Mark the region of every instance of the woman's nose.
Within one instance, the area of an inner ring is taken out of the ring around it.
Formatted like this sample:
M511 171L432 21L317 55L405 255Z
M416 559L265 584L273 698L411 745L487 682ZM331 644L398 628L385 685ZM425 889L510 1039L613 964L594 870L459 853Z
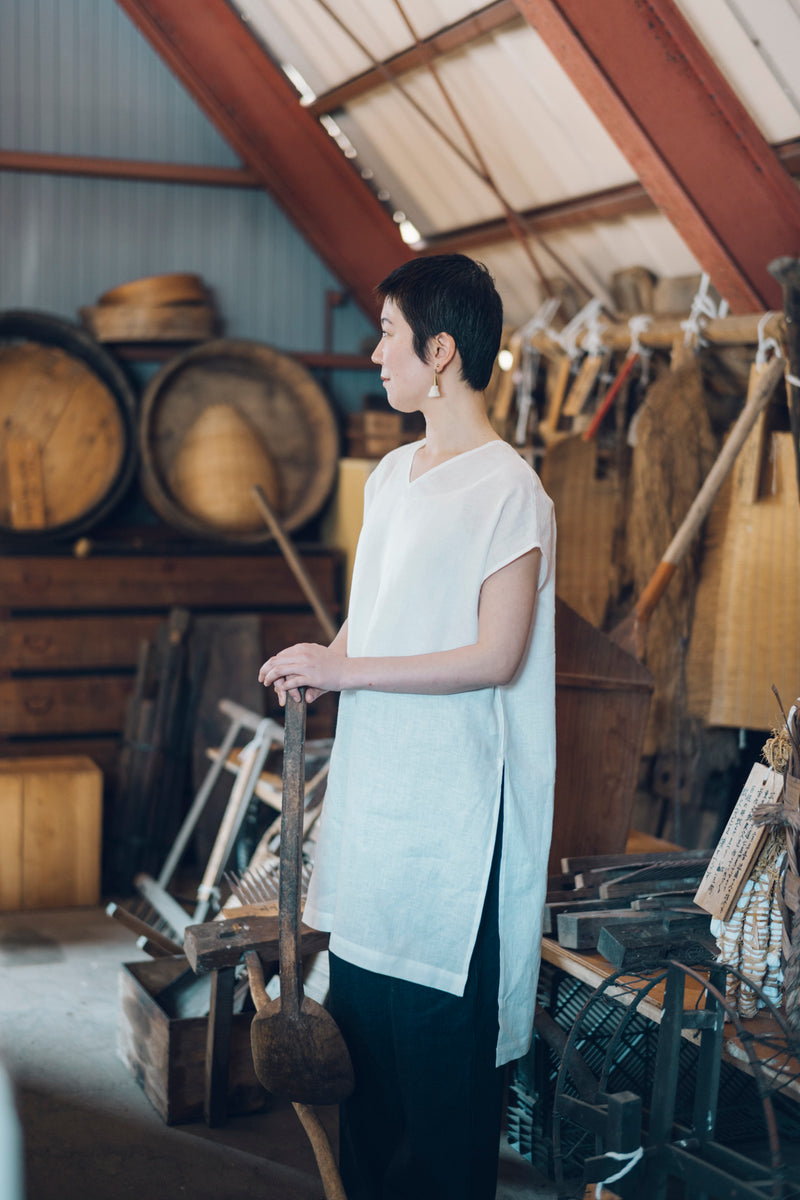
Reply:
M378 365L382 362L382 340L377 343L377 344L371 355L371 361Z

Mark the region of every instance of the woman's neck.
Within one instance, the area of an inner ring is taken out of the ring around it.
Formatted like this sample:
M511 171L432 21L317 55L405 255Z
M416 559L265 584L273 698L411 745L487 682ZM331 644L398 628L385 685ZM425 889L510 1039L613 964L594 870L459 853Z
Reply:
M425 442L416 453L412 470L412 479L447 460L493 440L501 440L488 419L483 394L466 389L442 396L425 407L424 413L426 425Z

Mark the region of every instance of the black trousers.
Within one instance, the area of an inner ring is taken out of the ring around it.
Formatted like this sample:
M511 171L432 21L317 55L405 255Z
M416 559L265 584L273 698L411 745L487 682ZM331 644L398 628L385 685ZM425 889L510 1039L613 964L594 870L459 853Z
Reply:
M465 992L462 997L358 968L330 953L330 1010L341 1030L353 1060L356 1084L354 1093L340 1108L340 1173L349 1200L495 1200L505 1070L494 1066L498 1031L499 954L498 893L500 833L499 829L490 880Z

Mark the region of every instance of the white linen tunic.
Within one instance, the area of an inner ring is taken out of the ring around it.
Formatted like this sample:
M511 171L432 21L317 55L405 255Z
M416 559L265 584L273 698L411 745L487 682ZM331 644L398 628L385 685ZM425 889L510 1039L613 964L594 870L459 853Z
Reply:
M525 1054L530 1043L538 973L555 770L554 509L535 473L507 442L495 440L456 456L411 481L409 472L419 443L403 446L385 457L366 482L363 525L355 559L348 620L348 656L412 656L476 643L480 589L484 579L534 547L543 552L532 630L524 660L510 685L444 695L397 694L364 690L342 692L327 789L304 920L309 926L330 932L330 950L353 965L459 995L463 994L488 882L504 778L499 913L501 955L497 1065Z

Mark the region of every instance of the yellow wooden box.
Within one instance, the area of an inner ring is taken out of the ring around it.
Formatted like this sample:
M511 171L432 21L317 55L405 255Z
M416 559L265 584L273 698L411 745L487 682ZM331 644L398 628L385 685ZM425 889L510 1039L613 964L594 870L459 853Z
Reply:
M100 900L100 879L103 776L96 764L86 756L20 757L0 761L0 911L96 905Z

